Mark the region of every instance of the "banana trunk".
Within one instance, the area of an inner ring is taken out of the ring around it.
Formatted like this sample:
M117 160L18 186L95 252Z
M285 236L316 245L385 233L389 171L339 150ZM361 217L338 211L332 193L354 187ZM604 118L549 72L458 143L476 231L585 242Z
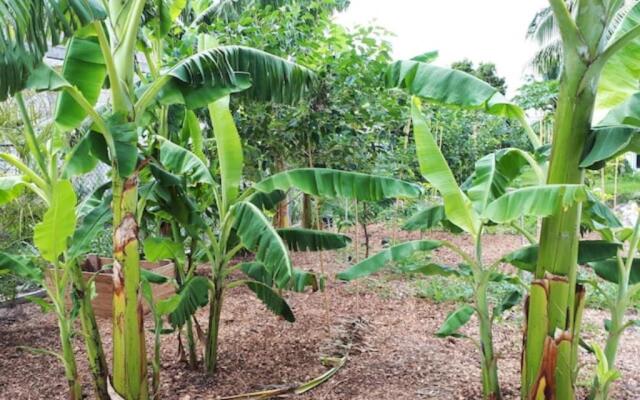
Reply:
M124 180L114 178L113 186L114 234L113 238L114 252L113 279L114 283L113 314L113 381L115 390L127 400L148 399L147 365L144 335L142 302L140 292L140 269L138 245L138 225L135 217L137 204L138 192L137 188L138 184L136 175Z

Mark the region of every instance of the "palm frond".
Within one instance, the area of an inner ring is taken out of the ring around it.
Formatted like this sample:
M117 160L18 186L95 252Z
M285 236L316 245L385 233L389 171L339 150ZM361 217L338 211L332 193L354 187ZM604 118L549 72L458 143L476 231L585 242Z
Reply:
M558 37L559 33L558 27L551 9L549 6L539 11L534 17L530 23L527 31L526 38L541 44L547 43L550 39Z
M563 54L562 43L559 37L557 39L540 48L530 60L528 63L528 67L536 73L548 79L558 79L562 66Z

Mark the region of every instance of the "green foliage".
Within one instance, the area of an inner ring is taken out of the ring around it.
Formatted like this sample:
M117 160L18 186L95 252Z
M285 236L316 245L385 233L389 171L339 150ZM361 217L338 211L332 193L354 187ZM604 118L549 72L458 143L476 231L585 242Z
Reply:
M170 320L172 325L182 327L189 318L201 307L205 306L208 302L209 298L209 284L206 278L198 276L195 276L184 283L177 294L179 300L174 310L170 315Z
M71 84L77 87L91 105L95 106L106 77L106 65L99 44L94 32L84 29L85 36L78 33L68 42L61 75ZM57 125L66 130L78 128L88 114L68 93L61 93L57 102L54 119Z
M457 332L458 330L466 324L470 320L471 316L475 313L475 309L469 305L461 305L454 311L450 313L445 320L441 327L435 334L439 337L446 337L450 336L459 337L465 337Z
M291 262L285 245L281 238L264 216L253 204L246 202L239 202L233 206L231 211L234 218L234 227L240 240L246 248L255 253L256 259L262 263L269 273L272 279L279 288L285 288L291 278Z
M184 249L183 243L176 242L168 238L154 237L156 236L147 238L143 241L143 246L146 259L154 262L162 260L175 260L184 261L185 250Z
M68 255L69 259L76 259L81 256L88 253L95 252L93 242L101 235L105 233L105 225L111 221L113 217L110 206L106 197L100 204L83 217L72 237L69 248Z
M429 252L441 246L441 242L429 240L419 240L417 241L411 241L396 245L383 250L376 254L352 266L348 270L338 273L338 278L344 280L354 280L374 273L385 267L391 262L399 262L413 257L416 252Z
M42 222L36 225L34 229L34 243L43 258L52 263L58 263L58 258L67 248L69 237L75 232L76 218L75 210L76 202L76 196L70 181L59 181L52 189L52 198L48 208L44 215Z
M21 176L2 176L0 179L0 205L4 205L12 201L17 197L20 196L24 188L25 183Z
M578 257L578 263L583 265L589 263L601 261L608 259L615 256L621 247L620 243L614 243L603 240L582 240L579 242ZM530 245L517 250L508 254L503 257L503 261L507 262L520 269L531 272L535 272L535 267L537 263L539 246L535 245Z
M243 154L241 140L229 108L229 97L224 97L208 105L209 111L217 146L220 169L222 198L224 210L237 199L238 193L243 171Z
M526 110L535 110L547 113L552 113L555 109L558 96L559 86L559 81L555 80L547 80L537 81L530 79L529 81L518 89L518 94L514 97L514 101Z
M333 250L344 248L352 241L348 236L328 232L311 230L299 228L282 228L277 230L278 235L281 237L291 251L310 251Z
M481 62L476 68L473 64L473 62L468 59L464 59L464 60L452 63L451 68L465 72L478 78L486 82L493 87L497 89L501 94L505 95L507 87L505 78L497 75L496 67L494 63L489 63Z
M0 82L0 101L4 101L10 96L23 89L31 72L41 61L49 47L59 44L63 39L72 36L75 30L96 20L100 20L106 18L106 12L101 3L94 1L72 2L57 0L1 0L0 5L0 51L3 55L4 61L0 67L0 74L4 77Z
M254 281L247 281L246 286L256 294L256 295L265 305L270 310L275 314L282 317L289 322L295 322L295 318L290 308L284 299L280 296L270 287L260 282Z
M422 192L422 188L418 185L397 179L354 172L317 168L301 168L278 173L268 177L254 185L256 189L267 193L276 190L287 190L291 188L295 188L305 193L324 198L347 198L362 201L377 201L390 198L418 198Z
M634 62L640 52L640 39L636 36L633 40L611 56L604 65L598 83L598 88L596 102L596 118L600 117L609 110L618 106L636 92L638 88L636 83L640 74L640 70ZM636 3L631 3L631 7L622 10L622 18L617 21L617 26L613 26L614 31L608 39L610 43L620 39L631 30L636 29L640 20L640 4Z
M522 188L507 193L488 205L483 215L490 220L499 223L510 222L522 216L533 216L544 217L586 200L587 196L586 188L582 185L543 185Z
M313 80L313 75L311 71L301 66L256 49L240 46L223 46L209 49L190 56L181 61L168 72L170 80L162 89L158 99L163 105L182 104L191 109L202 107L232 93L242 92L250 98L261 101L272 101L286 103L296 103L306 94Z

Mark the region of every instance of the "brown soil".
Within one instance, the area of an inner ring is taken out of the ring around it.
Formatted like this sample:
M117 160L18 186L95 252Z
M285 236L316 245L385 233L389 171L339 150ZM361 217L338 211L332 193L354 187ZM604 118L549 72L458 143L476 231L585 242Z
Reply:
M332 277L326 292L286 295L298 319L293 325L274 316L245 288L234 289L227 295L222 316L218 370L213 378L187 368L177 357L176 334L164 336L162 342L162 399L210 399L281 386L314 378L327 370L320 362L320 357L336 350L345 331L355 327L353 346L346 364L331 380L298 398L305 399L481 399L479 355L473 343L467 340L447 340L435 338L434 333L455 304L437 304L415 297L412 283L399 278L371 279L349 284L335 281L334 276L347 265L345 252L323 254L323 268ZM20 346L58 350L56 321L53 315L43 315L35 305L22 305L15 308L0 310L0 399L65 399L67 389L61 364L52 356L30 353ZM497 324L494 337L499 358L501 382L506 399L518 399L522 309L518 307ZM639 332L634 328L621 342L618 366L624 377L615 384L614 399L640 399L640 374L637 363ZM521 238L509 235L494 235L487 237L484 251L487 259L496 259L505 252L521 246ZM602 321L607 312L589 310L586 317L585 340L603 342ZM82 342L78 337L75 346L85 392L92 399L90 380ZM320 271L320 255L294 254L294 263L301 268ZM592 357L584 353L582 359L589 360L579 379L583 396L590 381ZM372 244L378 248L383 238L392 236L380 227L372 227ZM436 232L430 237L447 238L468 249L472 247L464 238ZM110 322L101 320L100 325L106 350L110 349ZM436 255L442 261L456 262L455 256L443 251ZM206 326L207 311L202 310L197 314L201 325ZM471 322L464 330L473 336L478 326ZM153 348L148 334L148 348ZM398 239L407 237L399 233Z

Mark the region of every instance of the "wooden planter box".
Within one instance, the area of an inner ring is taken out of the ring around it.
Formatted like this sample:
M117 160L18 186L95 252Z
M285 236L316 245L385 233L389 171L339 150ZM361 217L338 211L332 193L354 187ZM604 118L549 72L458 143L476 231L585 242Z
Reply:
M113 280L111 271L98 274L94 279L97 296L91 301L96 317L111 319L112 315ZM89 256L82 265L85 282L94 277L96 271L100 270L102 267L113 263L113 259L93 256ZM141 267L170 278L175 278L175 271L174 264L169 261L151 262L140 260ZM175 286L170 282L161 285L152 284L153 295L154 301L156 301L167 298L175 293ZM143 313L146 314L150 311L148 305L143 298Z

